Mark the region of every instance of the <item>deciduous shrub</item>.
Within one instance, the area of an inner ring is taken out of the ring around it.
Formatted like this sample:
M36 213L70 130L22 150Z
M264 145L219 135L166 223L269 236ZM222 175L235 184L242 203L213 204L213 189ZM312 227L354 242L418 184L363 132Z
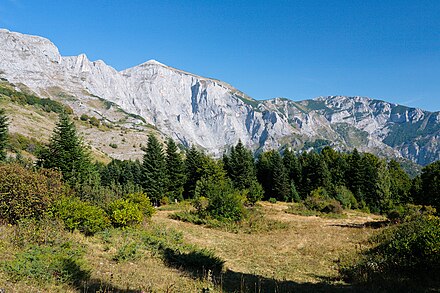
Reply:
M324 213L333 213L340 214L343 210L341 204L336 200L329 197L327 192L324 188L320 187L317 189L312 191L309 197L304 200L304 204L308 209L318 211Z
M356 199L353 194L349 189L344 186L337 186L335 189L335 199L339 201L343 208L349 209L353 208L354 209L358 208L358 204Z
M149 218L155 213L155 209L152 205L150 200L145 193L141 192L137 192L133 193L130 193L124 196L125 199L129 200L129 201L138 205L141 211L145 217Z
M138 204L134 203L127 199L119 199L112 202L109 206L108 211L112 224L116 227L124 227L137 225L143 222L144 217L142 212Z
M90 272L82 256L84 251L69 242L66 242L61 245L52 247L48 246L42 246L32 245L16 254L14 260L3 262L2 265L3 271L7 273L13 280L19 280L31 278L43 282L55 281L61 283L77 284L90 278Z
M65 197L56 203L54 210L55 215L62 219L67 229L72 230L78 230L87 235L92 235L110 226L110 222L107 215L103 209L99 207L83 201L75 197Z
M31 170L17 164L4 164L0 166L0 219L10 223L14 223L23 218L41 218L55 200L65 193L65 187L62 182L60 173L52 170L41 169L36 171Z
M371 240L376 244L373 248L363 253L355 262L342 265L340 269L341 274L346 280L354 282L363 283L373 282L376 283L403 284L407 283L415 285L416 283L424 285L425 281L429 283L433 281L439 283L438 277L440 274L440 218L432 216L420 216L410 221L393 227L384 231L381 235Z
M108 211L112 224L116 227L124 227L136 225L140 224L146 218L151 218L155 210L146 194L141 192L126 194L123 198L116 200L109 204Z

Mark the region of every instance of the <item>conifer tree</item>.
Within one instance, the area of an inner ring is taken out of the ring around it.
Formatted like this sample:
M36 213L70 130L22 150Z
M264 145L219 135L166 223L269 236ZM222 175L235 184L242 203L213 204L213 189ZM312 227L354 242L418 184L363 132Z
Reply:
M361 156L357 149L355 148L348 158L348 168L345 175L346 181L348 183L348 187L352 192L359 203L364 202L364 186L365 170Z
M6 148L8 137L8 119L3 109L0 109L0 161L2 161L6 159Z
M168 183L168 188L167 190L171 199L176 199L180 200L183 199L183 187L185 182L184 165L183 160L181 154L177 151L177 147L173 139L169 138L166 143L166 167Z
M299 185L301 181L301 166L294 152L289 149L286 149L283 154L283 162L289 177L290 181L293 181L296 186L300 186Z
M289 199L290 191L290 185L287 172L285 168L280 153L275 151L271 153L270 160L270 165L272 172L272 196L278 200L282 201L286 201Z
M256 172L255 168L254 161L251 151L247 150L242 143L240 139L236 146L231 148L231 153L227 161L228 165L226 169L234 185L234 187L241 190L250 188L252 182L256 180Z
M310 152L309 154L304 154L302 157L303 160L302 165L303 174L302 175L303 182L301 191L304 193L303 196L309 196L310 192L321 187L328 191L331 187L331 175L328 169L327 165L322 156L314 152Z
M194 198L196 185L198 180L202 178L202 171L201 167L203 163L203 155L194 145L186 152L186 157L184 162L186 179L184 186L184 198Z
M426 205L431 205L436 208L438 213L440 213L440 160L426 166L422 169L421 180L421 193L419 193L419 197L417 200L418 203Z
M395 203L401 203L410 202L410 198L411 180L407 173L405 172L397 161L391 160L388 164L388 170L390 175L391 187L391 197Z
M76 127L67 114L63 112L59 116L59 120L53 132L49 145L38 154L38 158L37 165L47 168L55 168L60 170L63 176L63 180L75 187L80 188L84 185L95 185L99 184L99 175L91 161L90 153L86 149L81 139L77 134Z
M149 134L148 139L147 145L143 159L143 187L147 194L147 195L155 205L159 205L162 198L166 190L167 179L166 176L166 164L162 146L161 144L153 134Z

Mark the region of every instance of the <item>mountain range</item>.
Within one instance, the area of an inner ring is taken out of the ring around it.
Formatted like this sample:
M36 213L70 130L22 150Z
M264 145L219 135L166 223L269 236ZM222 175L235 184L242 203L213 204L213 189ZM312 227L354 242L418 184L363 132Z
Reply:
M77 116L86 115L97 118L110 127L108 132L101 131L99 135L93 134L86 139L97 148L117 138L116 132L129 135L121 141L131 144L131 138L135 136L143 139L148 131L155 131L164 137L171 137L187 148L193 144L216 156L220 156L228 147L240 140L255 151L291 147L296 150L308 150L328 145L342 151L356 148L383 156L405 158L424 165L440 159L440 112L431 112L364 97L329 96L300 101L278 98L262 101L253 99L241 91L222 81L197 75L173 68L153 60L119 72L101 60L91 61L83 54L76 56L61 56L56 46L46 38L22 34L0 29L0 78L19 91L30 92L41 97L53 99L71 107ZM113 149L110 155L119 158L129 158L138 156L143 152L137 147L138 139L130 151L125 148Z

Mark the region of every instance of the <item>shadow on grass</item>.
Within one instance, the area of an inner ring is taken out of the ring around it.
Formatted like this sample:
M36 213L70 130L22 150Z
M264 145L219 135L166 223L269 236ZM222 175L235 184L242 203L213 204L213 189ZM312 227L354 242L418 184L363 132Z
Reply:
M360 288L339 284L334 284L334 280L323 277L315 276L323 281L317 284L311 283L300 283L284 280L278 280L257 275L237 272L230 270L223 271L224 261L217 257L208 251L198 251L186 253L181 252L171 249L164 249L163 256L166 264L189 274L194 278L207 279L215 284L217 288L221 288L222 292L303 292L365 292Z
M100 293L138 293L142 292L142 290L138 290L128 289L119 288L111 284L98 279L90 279L92 280L85 281L79 286L78 287L78 292L91 293L99 292Z
M349 228L366 228L377 229L385 227L391 224L391 222L387 220L383 220L385 221L372 221L360 224L351 223L343 224L334 224L330 226Z
M216 275L220 274L223 269L224 265L224 261L218 257L214 255L211 251L205 250L198 250L185 253L174 249L166 248L162 253L165 263L170 266L177 268L191 274L194 278L203 278L209 275Z
M215 283L222 288L223 292L271 292L275 293L290 292L367 292L360 288L356 288L352 286L339 284L333 284L325 282L315 283L301 283L285 280L278 280L257 275L242 273L228 270L215 279Z

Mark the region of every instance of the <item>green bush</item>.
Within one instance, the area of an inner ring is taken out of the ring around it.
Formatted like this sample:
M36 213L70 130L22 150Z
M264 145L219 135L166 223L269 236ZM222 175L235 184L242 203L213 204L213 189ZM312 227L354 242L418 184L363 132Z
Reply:
M269 200L269 204L270 203L274 204L278 202L277 201L276 198L271 198L273 197L269 198L268 202Z
M340 272L345 279L352 282L363 283L404 284L408 283L417 286L435 282L440 286L438 278L440 274L440 218L432 216L420 216L410 221L393 227L386 230L377 237L372 239L375 246L361 255L353 263L343 264L340 268Z
M46 216L39 220L32 218L27 218L19 220L14 227L14 232L12 238L12 242L15 246L20 247L24 247L29 244L44 245L58 245L67 240L66 232L64 230L64 226L62 222L58 219L51 217Z
M136 225L142 223L145 218L150 218L154 214L155 210L146 194L142 192L138 192L132 193L126 195L122 198L114 201L109 205L108 210L112 224L116 227L124 227Z
M255 205L255 203L262 199L264 191L262 186L258 181L254 180L251 183L251 184L246 193L247 203L251 205Z
M75 197L65 197L56 203L54 210L55 215L62 219L66 228L72 231L77 229L87 235L92 235L109 227L110 222L104 210L87 202L84 202Z
M393 222L396 223L408 222L417 218L421 216L436 215L436 209L430 206L415 205L411 204L407 204L405 205L401 205L397 206L387 214L388 219Z
M0 219L10 223L14 223L23 218L41 218L55 200L65 193L65 187L61 180L61 174L55 171L43 169L36 171L31 170L17 164L2 164L0 167Z
M131 261L136 260L140 256L138 252L139 248L139 245L135 242L130 242L132 243L125 244L119 248L116 254L113 258L113 260L118 262L127 261Z
M141 211L145 217L150 218L155 213L155 209L152 205L150 200L145 193L141 192L137 192L133 193L130 193L124 196L125 199L129 200L129 201L138 205Z
M111 203L108 208L108 212L113 226L117 227L121 227L134 226L143 222L144 216L140 207L138 204L134 203L127 199L118 199Z
M39 246L33 245L22 251L16 254L14 259L2 263L2 270L8 274L14 281L31 278L41 282L48 282L55 281L61 283L65 283L78 285L82 281L88 280L91 274L82 257L83 253L82 249L77 248L71 242L66 242L61 245L52 247L48 246Z
M242 219L245 215L245 211L244 204L246 197L239 191L230 192L220 195L216 195L210 198L206 210L210 216L221 221L226 220L234 221L238 221Z
M80 120L83 121L88 121L90 118L88 115L84 114L83 113L80 117Z
M337 186L335 189L335 199L339 201L341 204L343 208L350 209L354 209L358 208L358 204L356 199L353 194L349 189L344 186Z
M334 199L330 199L327 192L324 188L320 187L317 189L312 191L309 197L304 200L304 204L308 209L325 213L330 213L341 214L343 210L341 205L338 201Z
M196 183L196 192L195 190L196 197L195 206L198 212L201 217L211 217L220 221L240 221L245 215L245 209L244 204L246 200L246 196L244 192L235 190L233 189L232 184L229 180L218 180L213 177L206 177L208 178L203 178ZM200 206L198 206L198 199L206 198L208 202Z
M96 117L93 117L89 118L89 123L94 126L99 127L101 123L100 122Z

